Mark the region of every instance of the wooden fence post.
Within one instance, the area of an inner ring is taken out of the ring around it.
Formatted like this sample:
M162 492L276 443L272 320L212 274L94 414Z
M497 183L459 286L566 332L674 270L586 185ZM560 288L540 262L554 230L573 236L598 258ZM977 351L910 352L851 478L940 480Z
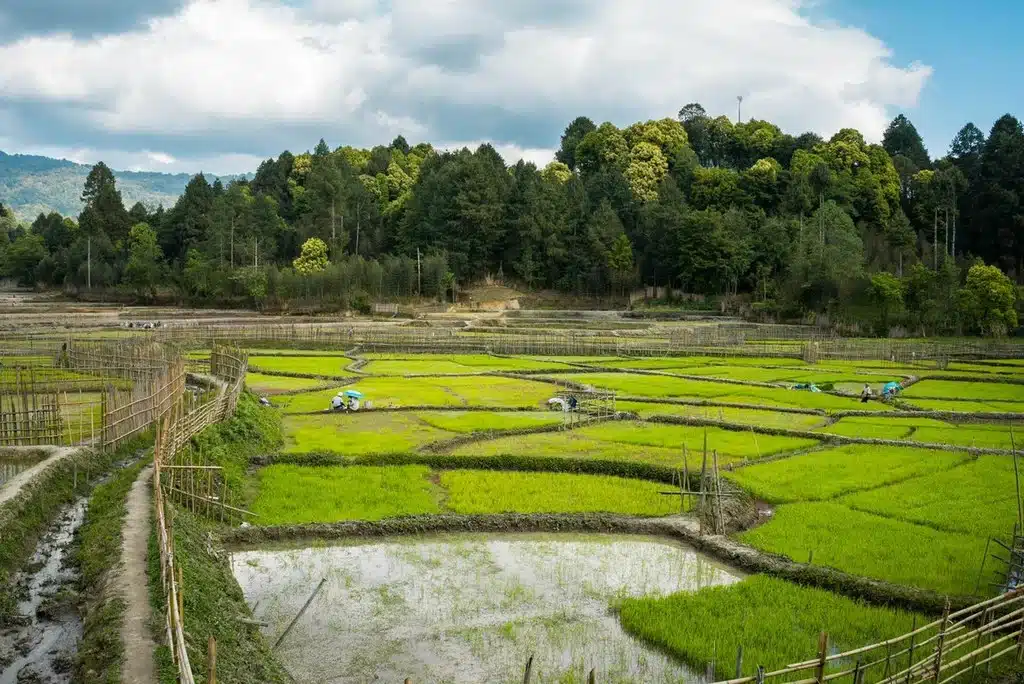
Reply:
M917 631L917 617L915 613L913 618L909 648L908 653L908 666L906 680L907 684L909 684L913 667L913 660L915 645L916 634L912 634Z
M743 650L743 645L739 644L737 650L736 661L735 676L737 679L742 677Z
M1024 620L1022 620L1021 628L1018 632L1017 638L1017 642L1016 659L1019 664L1024 658Z
M216 641L214 637L210 635L208 643L208 650L207 659L208 671L207 684L216 684Z
M943 651L943 646L949 621L950 605L949 600L947 599L939 632L937 638L936 652L935 656L933 681L937 684L940 680Z
M818 654L819 658L815 673L815 678L818 684L823 684L827 657L828 653L828 633L823 631L819 634Z

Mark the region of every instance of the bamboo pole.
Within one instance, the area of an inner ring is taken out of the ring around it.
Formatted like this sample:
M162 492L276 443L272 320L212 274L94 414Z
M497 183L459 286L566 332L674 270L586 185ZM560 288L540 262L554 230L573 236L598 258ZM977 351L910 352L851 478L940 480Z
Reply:
M818 651L819 655L818 662L815 672L815 680L820 684L824 682L825 675L824 675L828 654L828 636L827 632L822 631L819 636Z
M207 684L216 684L216 641L214 637L210 635L208 643L207 664L208 668L207 679Z

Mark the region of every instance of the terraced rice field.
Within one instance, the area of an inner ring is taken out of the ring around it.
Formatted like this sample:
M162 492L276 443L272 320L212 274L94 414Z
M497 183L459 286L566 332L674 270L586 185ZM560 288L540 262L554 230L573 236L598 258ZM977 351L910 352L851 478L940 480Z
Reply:
M250 384L271 396L282 424L284 462L258 469L249 479L250 505L263 525L401 520L407 516L484 516L496 514L598 514L674 520L694 513L673 492L685 459L691 475L701 469L706 444L728 482L767 510L757 524L731 533L733 540L760 551L870 579L950 596L991 595L988 574L981 583L978 572L989 537L1008 538L1018 517L1012 458L1008 453L979 454L970 447L1009 450L1011 429L1024 433L1024 417L983 422L970 413L1024 411L1024 386L986 380L1013 377L1024 364L952 364L946 370L872 362L806 364L800 359L494 357L487 355L369 355L360 375L346 375L350 359L292 352L263 355L269 373L250 372ZM718 678L735 676L730 654L743 643L745 675L760 663L772 668L813 657L818 631L827 624L836 649L851 648L907 631L915 616L758 574L723 587L602 599L622 628L680 666L702 670L714 659ZM563 412L547 410L547 399L566 388L566 380L616 392L617 419L567 425ZM856 395L865 382L878 391L883 382L913 376L926 378L908 388L895 405L827 392L817 393L748 383L829 383ZM303 392L317 381L277 375L326 365L351 383ZM363 392L366 402L359 413L325 414L330 398L343 386ZM702 419L708 426L652 421L655 416ZM496 371L537 372L532 380L482 374ZM845 438L895 441L898 446L846 443ZM651 370L708 378L703 380L631 372ZM942 372L980 381L952 380L931 375ZM781 430L808 432L807 437L775 433ZM320 465L353 460L360 465Z

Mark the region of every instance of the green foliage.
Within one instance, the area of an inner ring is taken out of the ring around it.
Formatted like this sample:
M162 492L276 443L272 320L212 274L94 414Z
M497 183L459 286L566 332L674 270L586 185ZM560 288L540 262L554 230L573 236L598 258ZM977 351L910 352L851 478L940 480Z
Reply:
M359 391L378 408L414 406L533 407L540 408L554 391L551 385L536 381L497 377L488 377L484 382L479 378L469 376L465 377L451 377L406 379L394 377L368 377L348 387ZM273 402L282 407L286 413L302 413L322 411L330 407L330 399L336 394L335 390L277 398Z
M878 323L883 331L887 333L887 329L894 317L902 313L904 306L904 287L900 280L891 274L882 272L871 276L870 296L871 302L875 306L878 316Z
M246 375L246 386L252 391L257 393L290 391L320 389L329 381L315 378L302 378L274 375L267 375L250 371Z
M511 275L523 289L556 289L574 294L621 297L635 281L668 286L703 295L755 295L759 311L774 317L828 314L830 322L864 324L878 334L899 325L930 334L975 331L996 336L1016 327L1004 291L988 282L970 282L958 299L963 257L970 253L1007 273L1019 271L1024 255L1014 198L1024 194L1019 160L1024 157L1024 130L1014 116L1001 117L987 140L975 126L964 127L947 158L931 163L913 124L900 115L887 129L883 146L867 144L859 131L844 128L826 142L812 133L793 137L766 120L735 123L691 102L679 117L617 126L577 116L564 131L556 161L541 170L526 161L508 166L491 145L439 153L428 144L411 145L403 139L368 149L330 148L321 140L312 152L285 153L261 163L250 182L142 174L115 174L102 163L88 170L66 162L0 155L0 198L27 219L43 210L28 232L4 212L0 217L0 262L23 283L96 290L126 286L151 297L153 282L167 282L193 303L245 304L261 309L366 310L371 301L416 296L449 300L449 292L494 274ZM37 191L21 187L23 172L52 184L55 195L82 194L60 211L78 215L78 225L40 205ZM157 233L158 255L144 249L133 262L128 231L144 222ZM885 273L900 273L905 291L902 305ZM138 197L138 182L161 184L160 193ZM166 263L170 279L154 278L153 263ZM624 261L626 239L633 252L632 264ZM43 236L43 254L29 235Z
M260 404L255 396L244 392L240 397L234 415L229 419L206 428L192 439L188 449L200 452L207 463L222 467L227 485L235 497L240 497L245 473L250 458L255 455L276 451L282 443L281 419L277 412Z
M328 249L326 243L318 238L310 238L303 243L300 256L294 260L293 265L296 271L303 275L308 275L324 271L328 265Z
M15 240L5 251L3 269L5 275L16 279L19 285L26 286L35 286L40 265L47 256L47 250L42 236L29 233L26 233Z
M451 432L462 433L514 430L562 424L564 418L562 412L498 412L476 411L469 412L451 411L423 412L417 414L418 419L434 427Z
M351 359L341 356L333 357L326 357L322 355L306 357L293 355L285 356L263 356L257 354L249 356L249 368L256 372L289 374L335 378L350 377L354 375L345 369L352 363Z
M737 583L660 597L625 598L618 607L619 618L624 629L644 640L667 650L700 671L710 662L716 662L715 675L720 681L736 676L733 655L743 646L743 676L754 676L759 665L770 671L815 658L820 631L828 629L831 649L847 650L910 632L914 616L903 611L873 606L820 589L804 587L763 575L757 575ZM827 672L850 668L848 663L836 662L828 666Z
M970 268L965 286L962 291L962 306L965 310L969 321L986 336L1004 336L1017 327L1018 321L1015 308L1017 293L1013 282L997 268L993 266L975 265Z
M147 223L139 223L132 227L129 234L129 257L125 267L124 280L133 287L138 294L151 296L155 293L157 284L161 278L161 253L157 243L157 234Z
M499 357L482 354L475 355L471 354L420 354L410 355L366 354L370 362L362 369L366 372L375 375L446 374L465 374L495 371L505 371L568 370L570 367L560 359L535 359L519 357Z
M925 418L853 417L844 417L836 423L823 428L819 431L826 433L851 437L898 440L910 438L917 428L926 427L949 427L949 425L936 420Z
M925 379L905 389L902 394L909 398L944 398L966 400L974 399L987 402L1004 401L1024 402L1024 384L1003 384L996 382L969 382L951 381L936 379Z
M933 528L858 511L837 503L815 502L782 505L776 509L770 522L739 535L740 540L766 551L782 554L804 563L813 551L813 562L855 574L956 595L973 595L979 561L984 552L985 540L967 534L940 531Z
M511 455L550 456L567 458L630 461L664 465L681 468L683 464L683 445L687 447L687 463L691 470L700 469L703 456L704 428L669 425L622 422L613 422L579 428L565 432L542 433L500 438L458 447L452 452L456 455L475 456ZM818 443L813 440L774 436L707 428L709 459L713 449L718 451L720 465L808 447Z

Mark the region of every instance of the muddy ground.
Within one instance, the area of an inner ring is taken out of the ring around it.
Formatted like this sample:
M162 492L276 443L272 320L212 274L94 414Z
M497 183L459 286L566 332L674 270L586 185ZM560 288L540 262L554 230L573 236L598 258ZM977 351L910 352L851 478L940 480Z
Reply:
M27 683L52 684L70 682L77 644L82 632L82 625L76 610L77 598L76 587L78 574L72 563L71 548L75 532L82 523L87 505L87 497L82 497L61 510L40 541L33 556L23 570L15 576L19 599L18 609L20 614L13 625L0 630L0 684L23 684Z

